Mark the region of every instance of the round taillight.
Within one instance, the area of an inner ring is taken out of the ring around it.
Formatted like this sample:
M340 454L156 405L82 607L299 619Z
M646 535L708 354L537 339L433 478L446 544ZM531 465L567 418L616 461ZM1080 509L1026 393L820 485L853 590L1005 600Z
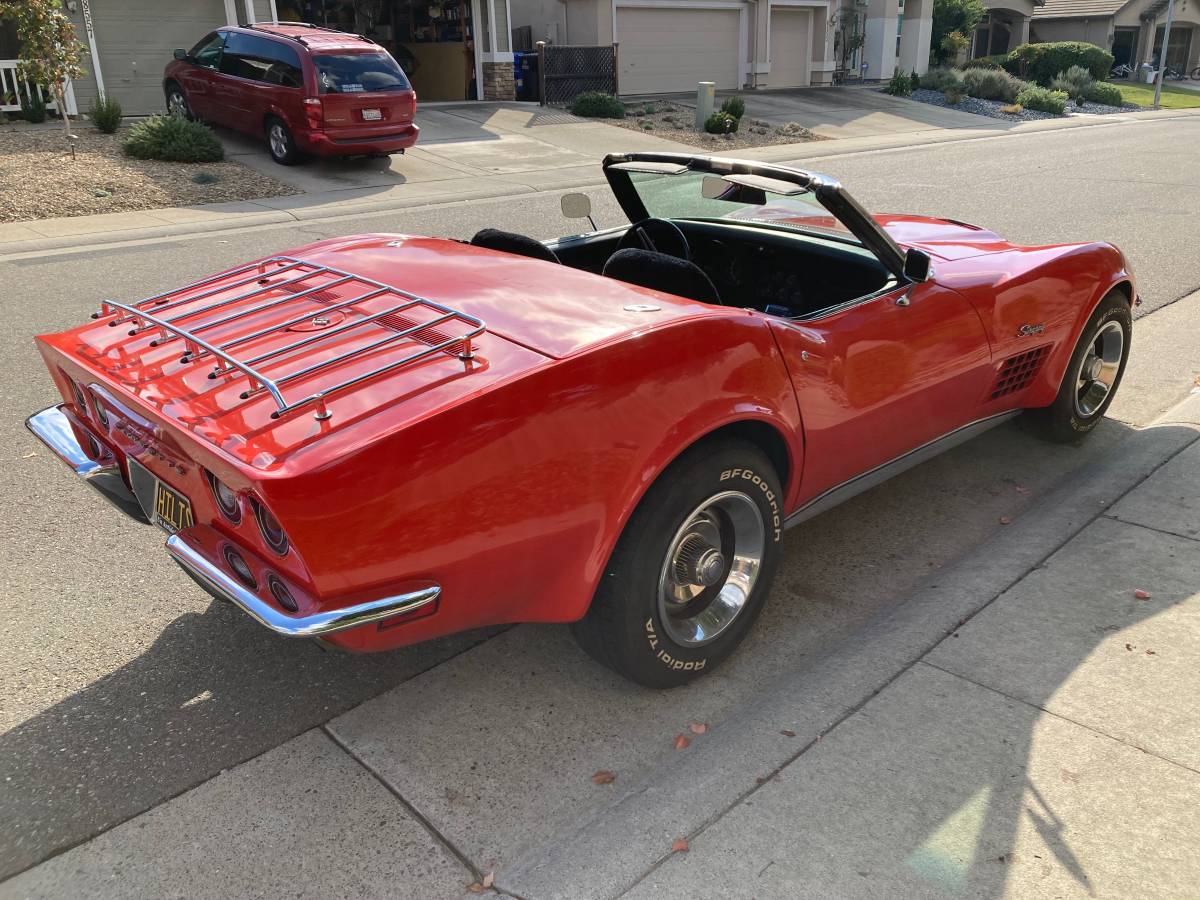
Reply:
M78 413L83 416L87 416L88 410L85 395L80 385L72 381L71 382L74 400Z
M256 502L254 506L256 519L264 541L271 550L280 555L284 555L288 552L289 546L288 538L282 526L271 512L260 502Z
M223 550L223 557L230 570L243 585L252 590L257 590L257 582L247 562L238 551L227 545Z
M92 391L92 405L94 409L96 417L100 424L107 428L109 424L109 419L103 404L98 396Z
M285 609L291 612L298 612L298 604L285 584L274 575L268 575L268 587L275 600Z
M237 493L209 472L208 478L215 502L221 512L231 523L236 524L242 520L241 505Z

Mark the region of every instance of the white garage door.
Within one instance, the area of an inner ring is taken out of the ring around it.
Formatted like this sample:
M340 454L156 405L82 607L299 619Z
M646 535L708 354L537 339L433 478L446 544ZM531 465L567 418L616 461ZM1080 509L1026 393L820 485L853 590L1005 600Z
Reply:
M625 94L695 91L698 81L713 81L718 89L735 89L741 87L739 81L740 15L737 10L712 9L617 7L617 39L619 43L620 91Z
M789 9L785 7L773 7L771 17L771 69L768 83L771 88L808 86L810 82L811 56L811 9Z

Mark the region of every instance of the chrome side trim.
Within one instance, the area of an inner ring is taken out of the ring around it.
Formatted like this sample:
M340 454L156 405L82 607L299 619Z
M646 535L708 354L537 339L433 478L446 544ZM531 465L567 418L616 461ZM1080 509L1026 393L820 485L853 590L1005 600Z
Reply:
M173 535L166 541L166 548L176 562L205 587L236 604L251 617L275 633L287 637L314 637L326 635L418 609L436 601L440 595L440 586L434 585L412 592L330 611L299 617L284 614L247 589L204 557L178 535Z
M62 405L56 405L29 416L26 420L26 427L79 477L101 493L105 498L131 517L144 523L149 522L136 498L129 489L115 460L110 463L103 463L89 457L80 444L70 420L64 412Z
M932 440L898 457L827 490L785 518L785 527L792 527L818 515L888 480L893 477L977 436L1018 415L1022 410L1012 410L975 421Z

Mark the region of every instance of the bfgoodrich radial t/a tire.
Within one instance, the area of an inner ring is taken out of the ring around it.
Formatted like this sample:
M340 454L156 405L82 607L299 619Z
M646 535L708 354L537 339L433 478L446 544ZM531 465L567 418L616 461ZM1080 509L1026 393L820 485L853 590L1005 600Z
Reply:
M738 440L715 439L698 445L674 463L647 492L618 542L587 616L572 626L576 639L594 658L640 684L658 688L679 686L709 671L730 655L746 635L765 603L776 568L782 531L782 487L768 458L754 445Z
M1125 296L1118 291L1112 291L1103 298L1083 329L1068 366L1055 401L1048 407L1029 410L1028 415L1041 435L1052 441L1066 443L1077 441L1087 435L1102 419L1120 384L1129 355L1132 326L1131 310Z

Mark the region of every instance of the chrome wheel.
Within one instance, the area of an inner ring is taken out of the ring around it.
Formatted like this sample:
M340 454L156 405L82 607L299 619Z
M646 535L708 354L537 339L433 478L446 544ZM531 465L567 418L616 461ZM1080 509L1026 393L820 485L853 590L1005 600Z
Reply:
M269 143L273 155L278 159L282 159L287 157L289 150L288 138L287 133L283 125L277 122L271 125L268 134Z
M188 106L185 98L179 90L172 90L168 97L168 111L171 116L179 118L187 118L189 114Z
M729 491L710 497L690 514L675 535L668 549L660 574L658 607L663 627L672 640L682 646L699 646L710 642L726 631L745 608L763 564L766 532L763 516L754 501L743 492Z
M1124 330L1119 322L1111 321L1100 328L1092 338L1090 347L1084 355L1076 372L1075 411L1082 418L1090 418L1102 407L1114 387L1122 363L1125 339Z

